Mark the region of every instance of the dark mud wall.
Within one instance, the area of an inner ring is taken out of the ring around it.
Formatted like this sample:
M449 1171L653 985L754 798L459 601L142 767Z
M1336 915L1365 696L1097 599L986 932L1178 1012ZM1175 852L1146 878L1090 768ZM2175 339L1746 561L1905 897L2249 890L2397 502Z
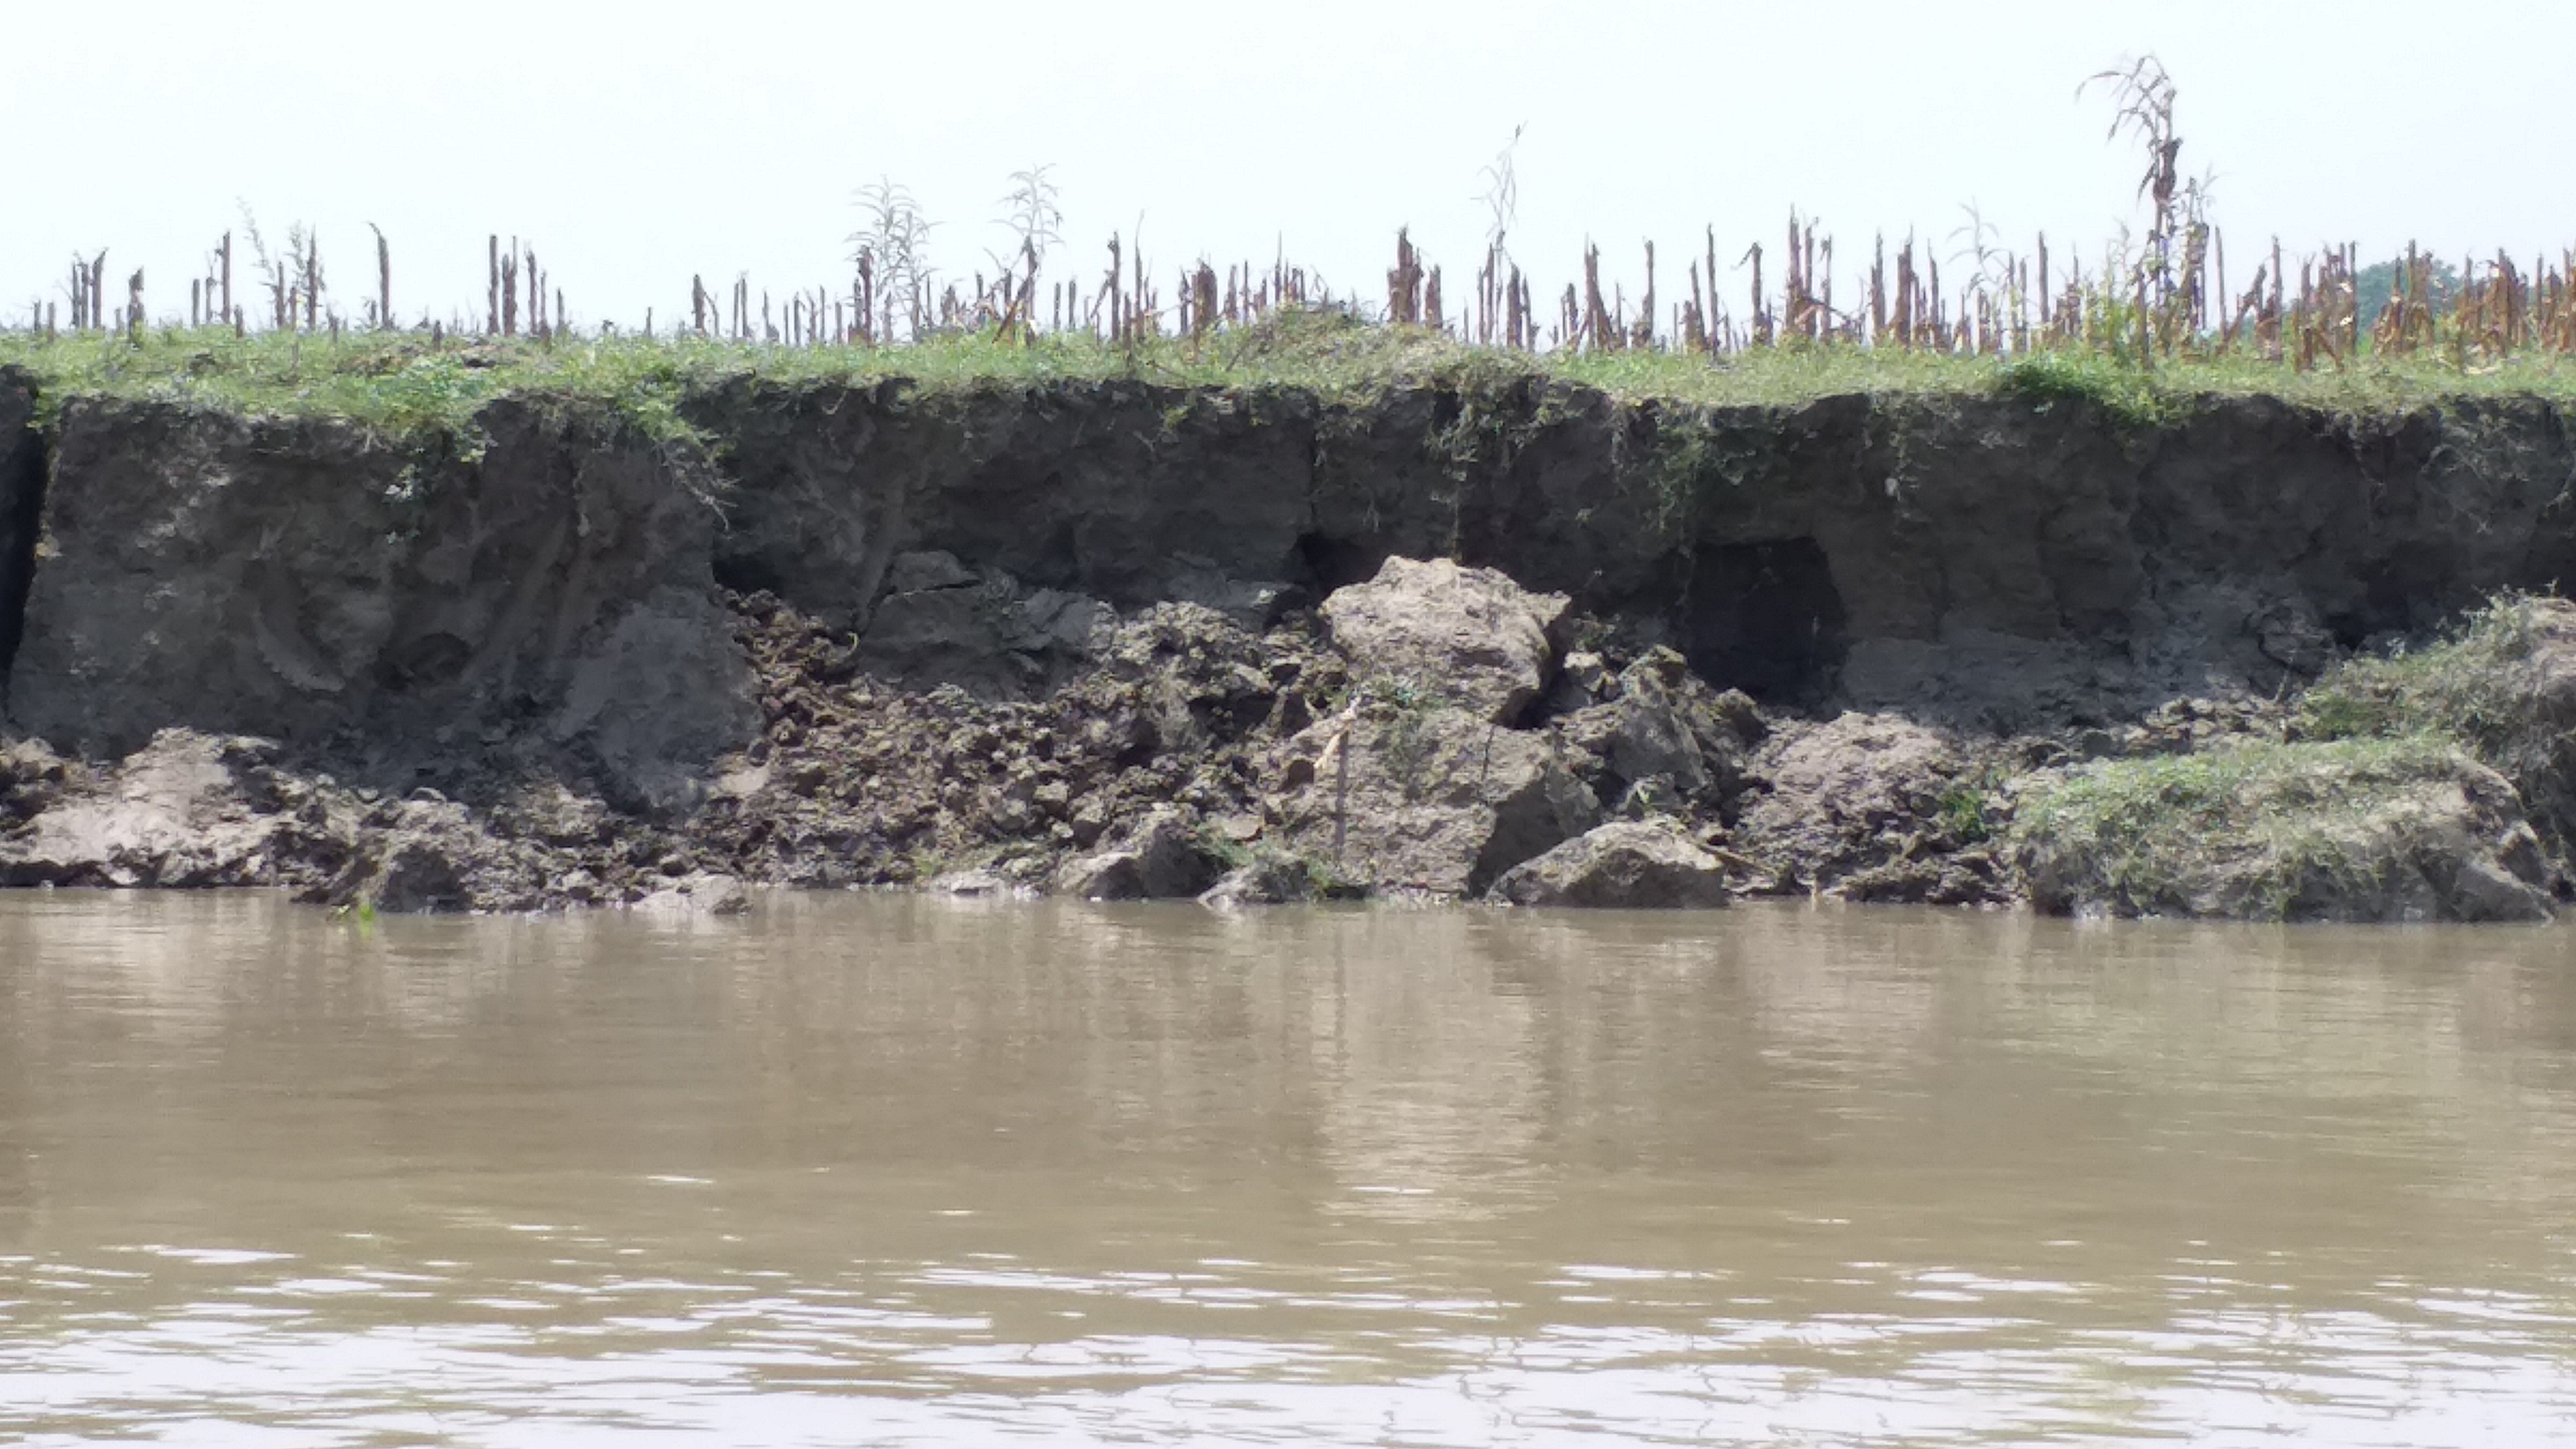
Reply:
M220 413L73 399L54 431L42 515L44 546L29 589L9 701L14 724L70 746L126 751L169 724L306 741L377 740L397 748L429 748L463 732L507 731L579 756L616 791L643 805L686 790L687 765L745 741L758 722L728 618L714 601L708 561L720 518L710 495L673 473L654 450L598 422L508 403L486 411L479 457L390 451L362 431L332 422L251 420Z
M1092 382L919 394L899 382L864 390L745 387L700 400L695 421L722 442L721 469L733 485L715 569L732 586L769 588L800 607L840 621L862 618L876 598L892 555L905 550L944 549L977 567L1002 569L1024 583L1135 605L1183 593L1208 577L1273 580L1301 574L1298 545L1314 527L1316 402L1292 390L1184 391L1136 383Z
M25 388L0 387L1 586L34 560L9 700L16 725L71 744L119 750L168 723L312 740L504 735L572 753L647 802L681 789L689 771L749 736L758 711L716 587L770 591L859 641L931 615L887 606L889 590L924 588L923 552L944 550L990 587L1134 606L1170 597L1267 612L1367 575L1392 552L1490 565L1680 647L1712 682L1791 702L1889 704L2008 726L2116 713L2180 693L2274 688L2377 633L2423 628L2488 590L2576 579L2575 466L2561 415L2540 401L2482 401L2355 420L2259 399L2208 399L2170 428L2135 430L2084 404L1991 397L1829 398L1798 407L1714 409L1622 404L1583 388L1515 378L1334 401L1288 388L1178 389L1131 381L963 388L737 385L689 405L713 456L679 461L594 412L503 402L478 419L479 452L450 441L398 452L331 421L256 421L156 404L73 399L42 437L26 426ZM41 507L41 558L11 521Z
M926 548L1124 606L1206 590L1211 574L1320 591L1366 576L1388 553L1458 557L1663 633L1714 681L1775 699L1905 704L2004 722L2122 709L2180 692L2271 687L2378 633L2422 629L2489 590L2576 580L2576 463L2556 409L2536 401L2477 401L2379 417L2341 417L2260 398L2209 398L2166 429L2134 429L2085 404L1990 397L1830 398L1797 408L1628 407L1586 390L1520 378L1485 388L1404 388L1363 404L1330 404L1293 391L1194 392L1115 382L921 396L904 389L739 392L706 400L699 417L728 447L731 528L718 542L717 573L861 628L894 554Z
M36 425L34 392L26 382L8 369L0 369L0 702L5 702L7 684L22 635L27 594L32 579L41 527L41 513L48 470L45 438Z

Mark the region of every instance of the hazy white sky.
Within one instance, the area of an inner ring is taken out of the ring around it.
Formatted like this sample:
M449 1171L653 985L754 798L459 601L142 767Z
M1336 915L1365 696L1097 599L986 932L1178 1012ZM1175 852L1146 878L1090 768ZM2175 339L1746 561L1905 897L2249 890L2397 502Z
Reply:
M979 4L474 0L277 3L0 0L0 116L16 143L15 182L0 194L0 316L55 296L70 256L108 247L112 290L140 264L155 313L185 312L187 278L246 201L274 243L296 219L316 225L337 294L351 313L372 287L371 220L393 239L397 311L479 309L487 232L530 238L582 322L684 312L691 272L776 289L845 284L856 185L888 175L918 195L948 271L982 263L1012 170L1050 162L1063 194L1066 246L1049 272L1097 281L1109 232L1136 228L1160 276L1195 258L1267 260L1280 245L1343 288L1381 295L1395 227L1405 223L1463 296L1486 222L1479 172L1523 123L1515 248L1545 297L1572 277L1587 236L1634 295L1641 238L1662 246L1666 297L1713 222L1726 267L1801 207L1859 256L1873 231L1921 230L1948 250L1971 200L2019 248L2039 229L2093 248L2135 210L2136 152L2104 141L2109 102L2076 86L2126 53L2157 52L2179 82L2185 170L2211 170L2239 287L2257 245L2356 241L2370 257L2418 238L2451 256L2507 246L2524 257L2576 241L2562 150L2569 112L2557 74L2576 34L2571 0L2162 0L2155 5L1989 0L1968 4L1311 0L1301 4Z

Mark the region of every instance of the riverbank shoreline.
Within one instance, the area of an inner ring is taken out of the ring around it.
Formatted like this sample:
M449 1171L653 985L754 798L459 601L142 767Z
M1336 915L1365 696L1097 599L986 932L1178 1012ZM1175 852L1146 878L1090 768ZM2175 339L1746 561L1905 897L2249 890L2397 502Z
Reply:
M2425 727L2431 706L2344 729L2302 704L2315 690L2576 563L2575 459L2554 401L2473 395L2363 416L2259 397L2202 397L2147 416L2076 395L1857 393L1735 408L1620 395L1527 373L1393 376L1346 393L1102 379L945 385L741 378L682 398L687 446L581 398L506 395L396 440L362 423L103 391L40 399L24 373L0 378L0 634L9 706L0 757L0 884L278 885L325 905L501 911L616 905L723 911L768 884L1260 901L1367 895L1625 906L1795 895L2080 912L2387 920L2540 918L2564 895L2567 823L2550 766ZM2562 644L2553 613L2511 662L2550 701ZM2178 819L2177 839L2235 833L2208 868L2131 849Z

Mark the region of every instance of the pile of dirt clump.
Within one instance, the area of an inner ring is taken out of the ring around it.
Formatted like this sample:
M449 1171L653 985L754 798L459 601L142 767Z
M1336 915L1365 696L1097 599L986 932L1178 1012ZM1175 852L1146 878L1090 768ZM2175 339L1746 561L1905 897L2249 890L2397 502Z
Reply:
M374 786L350 786L309 760L291 761L275 741L170 728L118 761L65 760L39 741L20 741L0 750L0 885L135 888L276 887L316 904L412 911L518 912L640 902L705 873L705 864L676 833L550 783L517 783L472 808L425 786L398 797Z
M1639 909L1718 908L1730 903L1724 862L1667 824L1613 820L1513 868L1495 885L1495 897L1517 905Z
M1822 722L1795 722L1777 730L1752 767L1766 787L1745 811L1735 848L1761 864L1767 889L1852 900L1960 905L2004 903L2016 895L2010 872L1994 851L1992 783L2004 775L2012 748L2005 742L1972 739L1890 715L1853 712Z
M1303 619L1259 635L1199 604L1157 604L1114 626L1092 667L1044 696L1028 700L983 698L951 683L917 691L866 673L848 640L765 594L740 600L741 636L762 686L763 732L690 826L692 837L750 879L795 886L920 885L965 866L988 869L1014 885L1035 890L1155 812L1184 826L1215 865L1240 864L1265 834L1262 775L1267 751L1308 724L1347 688L1347 673Z
M1162 602L1122 612L921 555L899 570L892 599L915 599L908 655L881 620L826 621L762 591L716 594L758 721L751 743L642 795L598 748L559 738L541 716L515 727L303 743L167 728L121 757L81 758L29 739L0 747L0 885L282 887L313 903L389 910L511 912L602 906L688 914L745 910L752 887L891 887L1121 899L1198 897L1224 907L1351 895L1578 905L1696 905L1775 895L2108 913L2359 920L2542 918L2562 885L2560 677L2575 677L2576 608L2533 600L2500 605L2440 650L2333 670L2307 700L2175 699L2129 722L2012 737L1880 710L1807 717L1717 686L1649 629L1583 615L1494 571L1402 559L1308 607Z
M722 597L757 700L758 735L656 809L532 726L402 750L360 737L314 747L172 729L120 759L67 759L31 741L0 759L0 880L15 884L284 886L308 901L391 910L525 911L590 906L739 910L746 886L885 886L1133 898L1201 895L1229 906L1345 894L1536 900L1525 864L1613 824L1647 824L1693 870L1688 891L1561 892L1569 898L1707 900L1713 892L1981 902L2006 893L1952 798L1978 756L1904 722L1855 716L1817 726L1703 681L1673 649L1631 639L1495 572L1395 559L1373 579L1270 621L1187 602L1092 613L1079 641L1051 643L1032 667L1025 640L1000 632L988 658L946 645L910 678L869 633L833 627L763 592ZM912 592L981 590L1012 606L1026 594L941 578Z

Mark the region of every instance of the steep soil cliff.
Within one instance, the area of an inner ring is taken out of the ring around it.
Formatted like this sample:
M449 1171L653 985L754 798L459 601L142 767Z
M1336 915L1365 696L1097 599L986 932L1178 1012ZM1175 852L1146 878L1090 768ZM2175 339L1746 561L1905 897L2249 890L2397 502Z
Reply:
M733 383L694 395L683 410L700 443L654 442L603 409L536 397L491 404L464 431L387 439L345 421L259 418L147 400L37 399L27 380L0 375L0 653L11 731L101 770L171 728L276 742L230 755L397 801L423 788L497 821L542 787L607 813L571 833L647 873L661 862L812 881L909 879L1032 831L1061 857L1121 828L1022 779L998 826L931 774L911 783L913 827L864 840L832 823L894 768L806 758L804 794L764 832L740 822L785 729L811 735L820 688L855 688L948 742L1018 708L1032 731L1101 729L1100 770L1144 769L1158 750L1216 752L1165 781L1119 776L1111 817L1197 785L1196 820L1260 842L1259 788L1230 740L1284 741L1334 706L1368 662L1322 659L1312 607L1394 556L1456 559L1571 598L1578 639L1617 665L1668 645L1707 692L1742 691L1779 722L1858 709L1948 731L1944 770L1965 775L2012 738L2130 727L2176 698L2271 698L2374 637L2422 630L2491 591L2576 577L2576 459L2560 412L2542 400L2464 401L2377 416L2334 415L2259 397L2206 397L2151 425L2075 400L1980 394L1829 397L1794 407L1713 408L1631 401L1529 375L1468 376L1342 396L1281 387L1180 388L1133 380L971 385ZM1966 899L2010 893L1983 873L1899 872L1893 894ZM782 865L775 827L846 843L842 865ZM1748 859L1746 878L1786 890L1826 885L1806 865ZM306 873L357 870L345 841ZM1086 687L1106 702L1048 715Z
M9 677L11 715L20 728L76 750L123 752L171 725L379 752L421 752L465 734L508 730L534 750L576 755L625 800L644 806L688 795L686 770L746 741L755 725L750 676L714 596L708 561L721 518L707 488L615 431L518 403L486 410L471 458L445 439L405 452L345 424L272 421L73 399L52 431L38 554Z
M22 635L26 598L32 578L40 531L44 489L48 471L44 437L35 424L35 401L31 390L24 382L0 370L0 704L5 704L7 684Z
M1525 377L1489 386L1429 385L1339 404L1288 391L1189 392L1119 382L917 395L894 383L862 391L744 389L701 404L733 487L715 572L839 623L863 623L894 553L925 548L1123 607L1206 593L1228 578L1315 592L1367 577L1385 556L1457 557L1663 633L1713 682L1782 700L1931 704L2008 721L2090 710L2118 713L2183 691L2279 680L2380 632L2418 629L2501 585L2547 585L2576 561L2575 463L2560 415L2546 403L2471 403L2391 416L2337 417L2262 398L2206 398L2170 426L2138 429L2084 403L1989 396L1824 399L1798 408L1725 410L1639 404Z

